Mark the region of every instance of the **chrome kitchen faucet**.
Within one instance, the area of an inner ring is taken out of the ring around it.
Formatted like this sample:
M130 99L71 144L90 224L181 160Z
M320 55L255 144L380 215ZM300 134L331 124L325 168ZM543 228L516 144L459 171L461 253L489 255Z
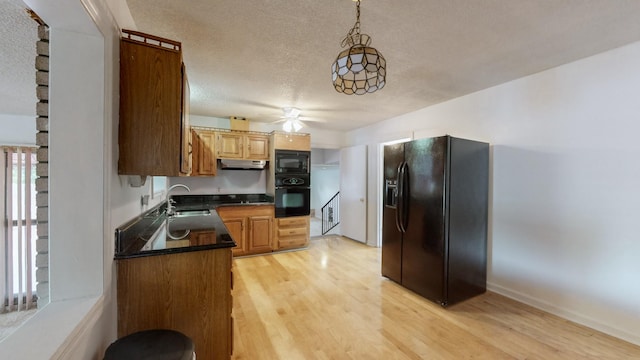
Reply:
M167 216L171 216L173 215L172 200L170 194L171 190L172 190L177 187L182 187L186 189L189 193L191 191L189 187L183 184L176 184L171 186L170 186L167 191L166 200L167 204L166 208L166 212Z

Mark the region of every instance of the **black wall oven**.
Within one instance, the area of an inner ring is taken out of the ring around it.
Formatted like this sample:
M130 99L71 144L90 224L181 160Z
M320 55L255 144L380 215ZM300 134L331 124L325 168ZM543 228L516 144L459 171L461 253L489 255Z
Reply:
M309 174L275 174L275 180L276 184L274 200L275 204L275 217L278 218L294 216L305 216L310 214L310 178Z
M309 174L310 155L309 151L276 150L275 150L275 174Z

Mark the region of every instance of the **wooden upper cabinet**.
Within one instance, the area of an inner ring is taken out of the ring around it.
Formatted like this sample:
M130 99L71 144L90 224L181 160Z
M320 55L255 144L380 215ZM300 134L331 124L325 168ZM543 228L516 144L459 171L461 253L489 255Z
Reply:
M181 43L147 34L123 29L123 36L120 42L120 92L119 147L118 174L134 175L179 176L189 174L189 138L188 117L189 91L187 79L181 56Z
M257 160L269 160L269 136L265 135L254 134L245 135L245 147L246 145L245 157L246 159Z
M217 145L217 158L226 159L268 160L269 160L269 136L260 134L247 134L240 132L229 131L225 132L219 131L216 139Z
M191 134L193 146L192 155L193 162L191 176L216 176L217 166L215 152L215 140L216 134L214 131L204 130L193 130L192 128Z
M274 149L283 150L291 150L310 151L311 149L310 135L305 133L286 133L274 132Z
M222 158L241 159L244 157L243 138L243 134L239 133L229 132L218 132L217 139L217 157Z
M190 130L190 123L189 119L190 109L190 89L185 66L182 63L181 70L183 85L181 93L181 130L182 135L181 142L181 168L180 172L183 174L189 174L192 169L192 140Z

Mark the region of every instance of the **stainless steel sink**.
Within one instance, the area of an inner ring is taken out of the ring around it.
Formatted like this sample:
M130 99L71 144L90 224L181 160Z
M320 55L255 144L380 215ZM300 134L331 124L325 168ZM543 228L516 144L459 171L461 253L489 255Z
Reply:
M207 209L201 209L199 210L178 210L171 216L178 217L199 216L206 216L211 215L211 210Z

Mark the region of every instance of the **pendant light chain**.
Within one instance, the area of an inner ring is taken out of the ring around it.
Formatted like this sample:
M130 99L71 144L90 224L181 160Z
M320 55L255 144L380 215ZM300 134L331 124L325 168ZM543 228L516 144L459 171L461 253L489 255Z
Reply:
M357 1L356 10L356 21L353 27L349 33L349 35L352 35L355 29L355 34L360 34L360 0Z
M356 6L356 21L355 23L341 43L341 47L353 46L355 44L360 42L360 0L358 0Z

